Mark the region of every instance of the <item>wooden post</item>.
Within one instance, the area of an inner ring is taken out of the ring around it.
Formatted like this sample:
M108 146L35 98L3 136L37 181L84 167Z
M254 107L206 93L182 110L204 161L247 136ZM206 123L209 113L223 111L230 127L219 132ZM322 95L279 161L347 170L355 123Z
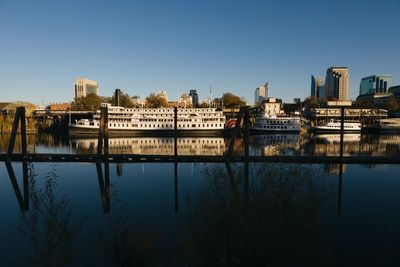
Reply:
M248 202L249 194L249 111L248 107L245 111L244 122L245 129L244 130L244 137L243 135L245 148L244 163L244 206L246 210Z
M26 126L25 107L18 107L18 108L20 111L20 118L21 126L20 124L21 132L21 142L22 148L21 148L23 156L25 157L27 153L27 145L26 130Z
M11 156L13 152L14 148L15 141L17 133L19 120L20 118L20 110L19 106L16 110L11 134L8 146L7 155L7 156Z
M344 112L345 108L343 107L341 107L341 121L340 138L340 156L342 161L343 154L344 144L343 145L344 139Z
M104 136L104 153L108 158L109 150L109 136L108 119L108 107L102 107L102 111L104 115L104 125L103 123L104 130L103 128Z
M174 154L175 158L176 158L178 154L177 143L177 135L178 127L177 129L178 125L178 111L177 107L174 107Z
M178 164L177 160L178 152L177 142L178 128L178 111L177 107L174 107L174 160L175 158L174 165L174 182L175 202L175 212L177 213L179 209L178 200Z
M101 114L99 130L98 143L97 152L98 160L101 160L102 156L103 140L104 142L104 154L108 155L109 150L108 139L108 108L106 107L101 107Z
M97 153L98 161L101 161L102 151L103 144L104 126L104 121L103 110L101 110L101 115L100 120L99 131L98 140Z

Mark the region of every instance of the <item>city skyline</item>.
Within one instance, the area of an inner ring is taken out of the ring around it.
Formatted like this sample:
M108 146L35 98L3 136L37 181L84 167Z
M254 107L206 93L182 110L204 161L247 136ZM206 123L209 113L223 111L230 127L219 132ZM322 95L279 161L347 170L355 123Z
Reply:
M0 30L4 41L0 42L0 69L2 101L13 101L20 100L41 103L72 101L74 96L74 81L79 77L86 77L99 82L100 95L111 96L116 88L120 88L126 93L144 97L163 88L167 91L171 99L179 99L178 92L187 92L195 87L200 99L208 98L210 81L213 89L213 97L219 97L225 92L231 92L246 99L249 103L253 102L254 88L269 80L269 95L291 102L293 98L309 96L310 86L309 77L313 74L323 76L326 69L331 66L345 66L349 68L350 84L350 99L355 99L358 95L361 78L377 73L393 74L392 86L400 84L399 54L396 45L400 38L397 33L400 25L396 18L400 5L398 1L382 1L379 15L373 20L367 19L364 14L374 14L375 5L369 5L364 1L347 1L345 13L341 4L333 5L326 1L268 1L256 1L249 3L239 1L199 2L182 1L162 2L137 1L114 4L101 1L36 2L7 0L0 2ZM388 37L384 39L371 38L371 32Z

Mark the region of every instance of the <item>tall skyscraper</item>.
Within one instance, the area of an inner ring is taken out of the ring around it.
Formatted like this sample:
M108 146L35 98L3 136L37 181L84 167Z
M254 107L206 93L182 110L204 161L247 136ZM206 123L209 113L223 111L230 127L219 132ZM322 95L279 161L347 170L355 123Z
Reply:
M317 76L316 78L314 75L311 75L311 96L315 97L319 99L323 97L324 97L324 91L325 79L321 77Z
M262 85L257 88L256 87L255 94L255 99L254 103L255 105L259 104L264 100L267 98L268 94L268 82L266 82L266 83Z
M349 75L347 67L331 67L327 69L325 81L325 86L324 90L325 92L325 96L329 99L335 98L340 101L345 101L349 100Z
M192 98L192 103L193 107L199 106L198 105L199 101L198 97L197 90L190 90L189 96L193 97Z
M359 95L369 94L374 93L387 93L389 88L391 87L392 79L392 75L373 75L366 77L362 78L360 84Z
M99 95L99 93L98 82L85 78L79 78L76 80L75 87L75 98L84 97L85 97L89 94L93 93L94 94Z

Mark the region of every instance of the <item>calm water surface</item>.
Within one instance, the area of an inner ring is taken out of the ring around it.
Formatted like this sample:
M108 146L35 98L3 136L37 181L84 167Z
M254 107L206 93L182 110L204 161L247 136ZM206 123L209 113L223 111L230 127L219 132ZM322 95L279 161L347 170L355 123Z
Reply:
M343 175L339 180L340 164L300 164L250 163L247 177L244 163L227 164L205 163L179 163L175 171L174 163L139 163L99 165L91 163L28 163L24 188L23 163L13 163L9 166L0 162L0 217L1 227L0 250L1 266L395 266L399 266L400 215L396 212L400 209L400 167L396 165L342 165ZM251 137L250 155L305 155L324 156L339 155L339 135L300 136L296 135L263 135ZM380 156L395 157L400 155L400 137L396 135L376 136L355 135L345 135L344 154L351 156ZM95 153L97 144L97 139L71 139L48 135L29 137L29 153ZM155 154L174 154L173 138L110 138L110 153ZM178 153L184 155L224 155L229 141L222 138L179 138ZM241 139L234 142L235 153L242 154L245 148ZM4 154L9 136L0 135L0 150ZM14 187L11 172L16 173ZM20 149L18 139L15 149Z

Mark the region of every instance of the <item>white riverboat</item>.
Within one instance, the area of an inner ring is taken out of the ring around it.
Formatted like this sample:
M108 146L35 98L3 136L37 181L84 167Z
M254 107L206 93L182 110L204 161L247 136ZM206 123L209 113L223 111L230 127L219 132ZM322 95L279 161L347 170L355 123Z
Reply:
M317 125L313 127L313 130L317 131L330 132L336 132L341 131L341 121L339 120L332 120L334 119L326 121L323 125ZM345 121L343 126L343 130L346 132L357 132L361 131L361 123L359 122L353 122Z
M265 133L270 133L293 132L300 132L301 128L301 121L300 116L289 116L283 113L283 110L281 110L281 103L277 101L275 97L269 97L265 100L264 100L261 106L263 111L260 115L257 116L255 121L251 128L252 132Z
M175 131L174 112L174 108L128 108L113 106L110 104L102 104L103 107L107 107L108 111L108 129L110 135L137 135L153 133L154 134L170 134ZM178 108L177 113L177 129L178 133L193 134L215 134L224 132L225 118L222 111L219 111L214 108ZM99 130L101 111L97 111L92 120L84 119L69 124L69 131L71 135L80 135L97 134Z
M300 117L289 116L285 116L267 115L263 114L257 117L255 122L251 128L252 131L261 132L300 132L301 128L301 122Z

